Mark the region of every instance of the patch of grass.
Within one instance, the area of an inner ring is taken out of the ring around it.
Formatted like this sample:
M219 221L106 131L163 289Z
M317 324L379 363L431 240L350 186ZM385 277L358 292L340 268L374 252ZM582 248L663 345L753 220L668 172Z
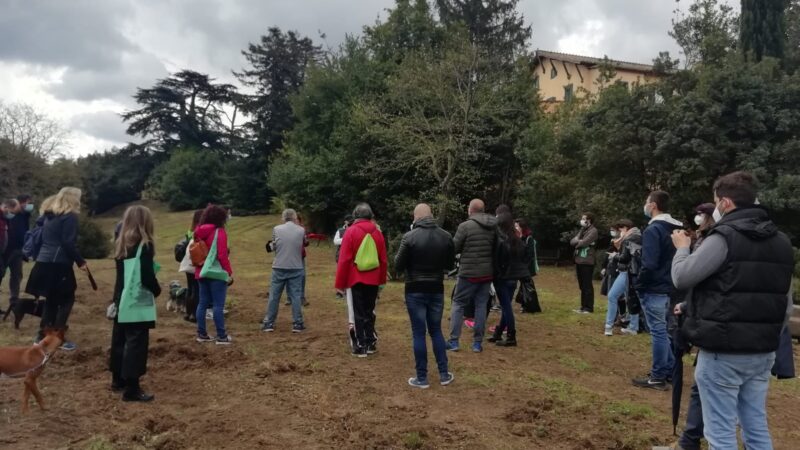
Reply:
M560 363L567 367L574 369L579 372L587 372L591 370L592 366L586 361L582 359L566 355L561 355L558 359Z
M94 436L85 443L84 450L113 450L114 448L110 441L106 437L102 436Z
M783 380L779 380L772 378L770 384L770 390L774 392L779 392L789 394L800 398L800 378L788 379Z
M460 374L460 378L466 382L473 385L483 387L492 387L498 383L498 379L494 376L483 373L474 372L469 370L462 370Z
M614 401L606 408L605 413L611 417L620 416L633 419L641 419L650 418L656 416L656 412L650 407L645 405L637 404L626 401Z
M404 435L403 440L405 448L410 449L422 449L425 444L425 437L423 433L417 432L409 432Z

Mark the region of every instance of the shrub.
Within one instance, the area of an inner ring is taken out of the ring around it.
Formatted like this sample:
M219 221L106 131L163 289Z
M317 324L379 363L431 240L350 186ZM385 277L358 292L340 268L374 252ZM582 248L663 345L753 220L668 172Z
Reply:
M112 247L111 239L110 235L106 232L95 222L86 217L82 217L79 223L79 232L77 245L82 257L89 259L100 259L107 258L110 254Z
M190 149L183 149L175 152L171 157L168 162L157 168L149 182L156 198L166 202L171 210L178 211L189 210L204 207L210 202L219 202L221 198L221 190L223 183L223 172L221 158L213 152Z

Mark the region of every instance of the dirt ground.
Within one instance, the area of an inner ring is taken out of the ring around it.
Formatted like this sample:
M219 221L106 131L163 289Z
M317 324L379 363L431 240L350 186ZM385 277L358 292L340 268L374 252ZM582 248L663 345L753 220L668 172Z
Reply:
M152 404L127 404L109 390L110 376L106 369L111 327L103 313L113 291L112 261L90 261L101 288L93 293L82 277L68 336L79 345L76 351L58 353L39 381L49 411L41 411L33 404L30 415L20 416L21 380L0 380L0 447L7 449L248 449L252 448L353 449L407 448L412 449L642 449L673 443L669 393L641 390L630 386L630 378L647 372L649 365L649 335L603 337L604 298L598 295L595 315L576 315L569 311L580 303L571 269L548 268L536 279L544 314L517 316L519 348L498 348L488 344L481 355L465 351L448 355L457 381L444 388L433 382L430 390L414 390L405 383L414 373L409 324L402 298L403 284L391 283L383 292L377 308L380 352L366 359L353 358L347 351L345 304L333 296L333 248L310 246L308 297L311 305L304 310L308 332L292 335L290 307L281 306L276 333L260 333L271 259L262 251L275 217L234 218L230 226L232 259L237 281L229 293L231 311L227 324L235 343L229 347L195 343L193 326L165 309L166 293L159 300L159 323L151 335L149 370L142 385L157 396ZM770 423L776 449L800 449L800 379L772 383L768 404ZM160 281L164 286L172 279L182 280L170 251L190 215L161 213L158 217ZM27 317L18 332L8 322L0 326L0 345L28 345L38 323L36 318ZM687 358L687 387L691 381L691 361ZM429 365L435 383L435 363L429 354ZM103 224L110 229L114 219L108 217ZM448 325L449 300L443 325Z

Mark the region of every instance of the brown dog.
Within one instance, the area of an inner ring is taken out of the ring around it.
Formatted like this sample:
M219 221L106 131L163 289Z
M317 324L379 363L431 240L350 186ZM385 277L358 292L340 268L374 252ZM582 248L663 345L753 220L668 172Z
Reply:
M22 398L22 412L26 414L29 410L28 402L31 394L33 394L41 409L45 410L43 399L38 389L36 382L55 351L59 349L64 340L65 329L53 329L47 328L45 332L45 337L40 342L29 347L8 347L0 348L0 377L20 378L24 377L24 390Z

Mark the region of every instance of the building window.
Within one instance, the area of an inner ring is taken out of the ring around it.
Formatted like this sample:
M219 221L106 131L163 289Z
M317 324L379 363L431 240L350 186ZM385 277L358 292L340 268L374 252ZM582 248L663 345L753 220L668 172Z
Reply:
M553 79L557 77L558 73L554 66L551 69L550 78Z
M570 84L564 87L564 101L567 102L572 101L574 97L574 89L573 84Z
M533 84L534 88L539 89L540 85L539 82L540 84L539 75L535 76L533 80Z

